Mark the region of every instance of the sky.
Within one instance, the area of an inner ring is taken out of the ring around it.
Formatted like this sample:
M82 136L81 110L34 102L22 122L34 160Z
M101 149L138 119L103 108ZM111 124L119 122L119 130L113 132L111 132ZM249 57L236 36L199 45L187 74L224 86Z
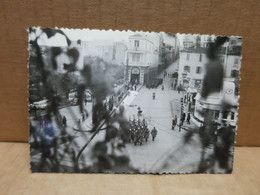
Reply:
M127 30L129 31L109 30L85 29L73 29L61 28L62 31L67 35L70 40L76 41L80 39L80 40L85 41L106 40L112 40L113 42L117 42L122 41L128 43L129 41L129 36L136 34L148 35L153 42L157 45L159 44L159 36L162 35L163 37L164 42L171 45L174 45L174 42L172 41L172 37L168 36L167 34L162 32L158 33L153 32L133 31ZM45 33L44 34L43 33L38 41L39 46L40 45L57 46L67 46L67 42L65 37L59 33L58 33L54 36L48 39ZM33 39L32 35L29 35L29 39ZM40 31L39 27L37 31Z

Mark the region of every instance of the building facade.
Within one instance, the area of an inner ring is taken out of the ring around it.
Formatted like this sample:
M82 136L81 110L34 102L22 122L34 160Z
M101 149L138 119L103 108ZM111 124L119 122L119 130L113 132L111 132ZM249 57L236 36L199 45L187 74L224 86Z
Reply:
M217 93L212 93L206 98L201 98L200 92L201 86L197 88L195 84L194 88L199 90L195 98L195 107L194 114L192 118L192 121L199 126L203 124L205 114L217 123L221 124L225 123L232 126L235 126L237 121L238 99L238 90L239 74L241 66L241 43L242 41L240 37L231 37L229 41L222 47L220 52L219 57L222 63L224 71L223 86L221 91ZM230 105L225 107L222 105ZM206 64L206 60L204 63Z
M178 85L183 87L184 89L187 88L197 89L201 84L205 74L205 64L207 63L206 50L205 48L194 48L190 49L185 49L180 52L179 66L178 75Z
M125 80L128 82L135 84L144 84L148 76L149 71L153 69L157 69L158 67L159 59L160 39L159 39L157 44L150 38L146 35L136 34L129 37L129 47L127 52L126 65L126 69Z

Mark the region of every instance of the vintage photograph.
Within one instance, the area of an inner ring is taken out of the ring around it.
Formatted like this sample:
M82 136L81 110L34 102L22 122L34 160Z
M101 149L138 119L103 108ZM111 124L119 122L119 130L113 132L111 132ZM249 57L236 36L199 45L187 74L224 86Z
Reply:
M28 30L29 72L28 88L29 92L30 150L31 172L92 173L168 174L189 173L232 173L233 163L235 136L237 128L240 72L242 55L241 56L242 36L227 36L155 32L53 28L30 27Z

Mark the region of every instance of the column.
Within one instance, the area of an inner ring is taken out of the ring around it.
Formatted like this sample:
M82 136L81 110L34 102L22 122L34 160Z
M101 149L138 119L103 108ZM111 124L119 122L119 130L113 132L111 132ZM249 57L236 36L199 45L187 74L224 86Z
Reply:
M144 68L140 68L140 84L143 84L144 82Z

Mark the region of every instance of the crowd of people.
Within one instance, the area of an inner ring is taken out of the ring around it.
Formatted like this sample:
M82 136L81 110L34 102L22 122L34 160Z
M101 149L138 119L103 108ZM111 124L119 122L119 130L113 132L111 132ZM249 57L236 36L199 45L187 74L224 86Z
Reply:
M148 128L148 126L146 120L144 119L141 121L139 118L138 120L134 119L135 120L130 121L130 138L129 142L133 142L136 146L139 143L141 146L145 139L146 143L147 142L149 138L150 133L151 133L152 139L152 141L154 141L156 136L157 136L157 131L155 127L151 131Z

